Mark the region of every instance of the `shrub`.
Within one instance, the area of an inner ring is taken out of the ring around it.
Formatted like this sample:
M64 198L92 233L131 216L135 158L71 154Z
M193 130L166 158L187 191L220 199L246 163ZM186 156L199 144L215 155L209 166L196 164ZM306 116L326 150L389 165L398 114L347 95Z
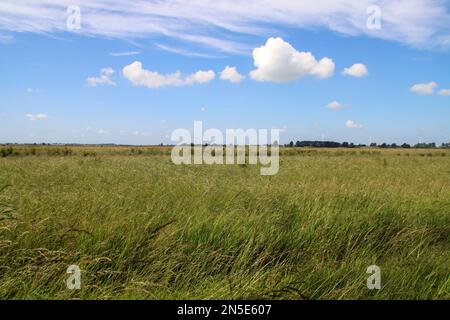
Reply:
M14 149L11 147L6 147L8 148L4 148L0 149L0 153L1 157L5 157L10 156L14 154Z

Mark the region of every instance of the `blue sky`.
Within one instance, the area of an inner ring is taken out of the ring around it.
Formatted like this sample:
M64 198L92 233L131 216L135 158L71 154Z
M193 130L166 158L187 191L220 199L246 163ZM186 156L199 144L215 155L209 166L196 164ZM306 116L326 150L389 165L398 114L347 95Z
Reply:
M404 1L372 1L355 5L348 1L299 1L297 7L284 1L267 1L267 11L252 0L234 7L228 0L222 2L223 8L217 8L208 1L198 1L195 8L186 1L167 2L139 1L127 6L125 2L83 1L7 1L0 5L0 142L38 142L151 144L170 143L169 135L175 128L192 128L194 120L203 120L205 128L282 128L281 140L284 144L292 140L329 140L362 143L379 142L414 143L421 141L442 143L450 141L450 42L448 1L411 0L406 8ZM369 30L366 24L369 15L366 9L372 2L380 6L381 30ZM67 29L68 5L79 5L81 21L80 29ZM234 67L224 79L220 78L225 66ZM271 18L271 4L276 10Z

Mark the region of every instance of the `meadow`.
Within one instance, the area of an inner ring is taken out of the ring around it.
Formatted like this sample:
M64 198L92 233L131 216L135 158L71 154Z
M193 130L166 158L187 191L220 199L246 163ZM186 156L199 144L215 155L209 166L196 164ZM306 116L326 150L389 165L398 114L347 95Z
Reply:
M286 148L281 150L280 172L274 176L261 176L256 165L172 165L169 147L102 147L0 146L0 299L450 299L450 150L392 149L363 148L339 149ZM382 290L368 290L366 268L376 264L381 268ZM78 265L81 269L81 290L69 290L66 286L68 265Z

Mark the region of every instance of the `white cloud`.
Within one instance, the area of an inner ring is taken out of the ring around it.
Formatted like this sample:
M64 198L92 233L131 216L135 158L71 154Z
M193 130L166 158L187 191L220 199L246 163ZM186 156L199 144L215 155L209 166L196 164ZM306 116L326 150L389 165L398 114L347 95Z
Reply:
M213 70L205 71L201 70L185 77L183 77L179 71L171 74L162 74L152 71L143 69L141 62L137 61L125 66L122 71L123 75L136 86L143 86L154 89L166 86L180 86L207 83L215 78L215 74Z
M110 78L114 75L114 71L113 69L108 67L109 68L105 68L101 69L100 76L98 77L90 77L86 80L88 85L94 87L98 85L104 84L109 85L116 85L116 83Z
M411 91L418 94L423 95L432 95L434 92L435 87L437 87L437 83L435 82L430 82L428 83L416 84L411 87L410 90Z
M220 73L220 78L223 80L228 81L232 83L238 83L242 81L245 77L239 73L235 67L226 66L224 70Z
M155 46L160 49L165 51L184 56L192 57L207 58L224 58L224 56L213 55L200 52L192 51L181 48L176 47L172 47L167 45L156 43Z
M368 71L367 67L363 64L359 63L355 64L352 65L352 66L348 68L344 68L343 72L341 72L345 75L355 77L363 77L368 75Z
M287 26L301 28L327 29L344 35L355 36L363 35L395 41L417 47L427 47L450 46L450 16L448 10L448 1L438 0L358 0L308 0L296 1L280 0L274 1L249 0L237 2L233 0L221 0L219 7L216 1L206 0L190 1L186 0L134 1L110 0L82 1L82 16L81 29L76 32L90 36L126 39L134 39L155 36L162 36L210 47L229 52L241 53L247 50L246 43L242 41L241 34L247 34L266 37L274 33L276 26ZM16 32L33 32L43 34L58 33L66 30L66 9L72 2L65 0L25 1L4 0L0 1L0 29ZM366 10L370 5L378 5L382 11L382 31L367 29L368 16Z
M102 129L100 129L96 132L100 135L104 135L109 133L109 131Z
M145 132L135 131L134 130L133 135L138 136L151 136L151 133L149 132Z
M202 112L207 112L207 108L203 107L199 110Z
M46 120L48 117L48 115L40 113L38 114L31 114L29 113L25 115L29 120L33 121Z
M363 128L363 125L362 124L358 124L356 123L352 120L348 120L346 123L346 127L350 129L359 129Z
M129 51L127 52L113 52L109 53L109 55L114 57L131 56L138 55L141 53L138 51Z
M250 74L253 79L259 81L285 82L295 80L308 75L314 76L321 79L333 76L335 66L333 61L328 58L324 58L319 61L309 52L302 52L298 51L281 38L269 38L264 46L253 49L253 54L254 64L257 69L253 70Z
M445 96L450 96L450 89L441 89L439 92L440 95Z
M211 70L205 71L200 70L195 73L188 76L183 82L188 85L191 85L196 83L203 84L201 83L206 83L213 80L215 77L215 72Z
M30 87L26 89L26 92L29 94L36 93L40 92L38 91L40 90L33 88Z
M339 109L343 107L343 105L337 101L333 101L326 105L326 107L330 109L335 109L335 110Z
M14 37L10 35L6 34L1 34L0 32L0 43L5 44L9 44L13 42L14 41ZM0 11L1 13L1 9L0 7Z

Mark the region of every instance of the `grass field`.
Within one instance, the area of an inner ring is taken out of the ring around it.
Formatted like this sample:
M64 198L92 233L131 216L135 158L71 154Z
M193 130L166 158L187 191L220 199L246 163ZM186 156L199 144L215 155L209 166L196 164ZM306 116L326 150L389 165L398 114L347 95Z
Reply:
M279 174L271 177L260 176L258 165L175 166L171 163L168 148L90 147L38 147L14 147L0 155L0 299L31 298L58 299L72 298L195 299L450 299L450 150L312 149L283 149ZM366 268L374 264L381 268L382 290L368 290ZM67 267L74 264L82 269L80 290L66 289Z

